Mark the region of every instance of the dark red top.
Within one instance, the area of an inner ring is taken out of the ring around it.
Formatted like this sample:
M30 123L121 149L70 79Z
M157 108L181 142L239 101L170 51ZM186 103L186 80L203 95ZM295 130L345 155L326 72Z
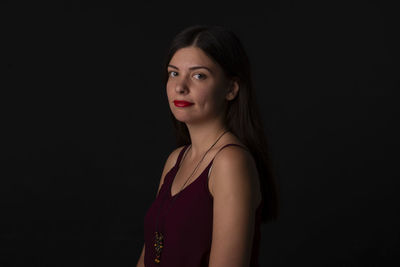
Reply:
M146 267L153 267L157 266L170 267L208 267L212 238L213 212L213 199L208 187L208 172L214 159L209 164L201 174L181 191L172 197L171 194L171 185L179 168L182 157L188 146L187 144L181 151L175 165L166 175L162 186L155 200L151 205L146 214L144 220L144 229L145 251L144 263ZM251 261L250 267L259 267L258 261L261 233L260 231L262 202L257 209ZM159 211L158 228L164 235L164 245L160 259L162 261L158 264L154 262L155 257L155 252L154 245L155 241L156 221L157 212ZM236 144L226 144L220 150L227 146ZM169 206L174 199L171 207Z

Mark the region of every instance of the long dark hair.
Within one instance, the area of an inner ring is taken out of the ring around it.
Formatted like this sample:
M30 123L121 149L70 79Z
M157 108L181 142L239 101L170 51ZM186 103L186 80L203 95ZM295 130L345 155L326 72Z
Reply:
M274 170L269 157L267 147L267 143L259 111L257 106L252 83L250 64L248 57L241 42L233 32L221 26L214 26L196 25L187 28L178 33L172 41L165 60L165 70L164 85L168 80L167 67L172 57L176 51L182 48L193 46L200 48L212 59L221 66L228 78L233 78L238 79L239 85L239 91L237 96L232 100L228 102L225 118L225 127L234 134L250 151L255 160L259 175L262 195L264 204L262 211L262 222L265 223L268 221L277 219L278 213L278 205L277 188ZM176 131L177 145L182 146L190 143L190 136L186 124L175 119L171 111L169 111Z

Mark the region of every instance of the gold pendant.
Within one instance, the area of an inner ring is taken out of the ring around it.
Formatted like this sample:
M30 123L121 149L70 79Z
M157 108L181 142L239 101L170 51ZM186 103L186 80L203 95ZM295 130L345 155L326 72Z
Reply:
M160 259L163 246L163 235L159 232L155 232L155 242L154 247L155 245L156 258L154 259L155 263L159 264L160 263Z

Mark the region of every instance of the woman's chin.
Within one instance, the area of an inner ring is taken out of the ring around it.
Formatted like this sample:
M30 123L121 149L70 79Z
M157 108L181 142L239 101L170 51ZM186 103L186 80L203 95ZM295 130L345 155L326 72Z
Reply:
M187 118L180 116L175 116L175 119L180 122L185 123L190 123L193 121L189 118Z
M191 116L187 116L182 114L174 114L175 119L178 121L183 122L181 123L191 124L195 123L197 120Z
M218 119L217 117L207 116L193 116L193 114L184 113L176 112L172 112L174 116L175 119L180 122L187 124L195 125L196 124L203 124L213 120Z
M176 120L181 121L179 122L187 123L191 121L192 120L193 120L192 116L188 116L190 115L184 112L181 112L174 110L172 112Z

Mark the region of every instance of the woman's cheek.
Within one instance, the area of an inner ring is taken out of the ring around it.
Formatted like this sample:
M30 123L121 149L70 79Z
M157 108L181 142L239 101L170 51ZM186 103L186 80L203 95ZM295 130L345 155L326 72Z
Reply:
M172 90L171 84L167 84L166 89L167 96L169 101L171 100L171 88Z

